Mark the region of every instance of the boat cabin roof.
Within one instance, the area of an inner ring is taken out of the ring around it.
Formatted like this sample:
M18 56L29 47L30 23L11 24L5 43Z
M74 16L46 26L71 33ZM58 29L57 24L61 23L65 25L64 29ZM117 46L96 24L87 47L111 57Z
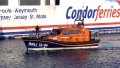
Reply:
M53 28L50 33L50 35L59 34L61 34L61 31L63 35L72 34L80 34L83 28L84 30L84 27L69 27L67 28Z
M81 30L83 28L81 27L68 27L70 28L65 28L62 30L79 30L77 29Z

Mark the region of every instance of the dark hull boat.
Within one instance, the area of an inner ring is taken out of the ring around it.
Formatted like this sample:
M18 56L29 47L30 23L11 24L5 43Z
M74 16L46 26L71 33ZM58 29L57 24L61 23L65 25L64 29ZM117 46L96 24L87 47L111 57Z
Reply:
M25 44L27 49L30 50L53 50L66 49L79 49L83 48L81 49L92 48L98 48L98 43L99 45L100 40L93 40L85 42L62 42L54 40L41 39L33 38L23 38Z
M91 31L89 31L89 30L85 28L83 23L78 23L78 24L75 28L75 24L73 27L61 28L54 29L49 33L51 34L40 36L40 38L38 33L38 37L24 37L23 40L25 44L27 49L30 50L51 50L66 49L71 49L86 48L98 48L98 45L100 41L100 39L96 39L94 36L92 39ZM84 21L82 20L81 20L82 22Z

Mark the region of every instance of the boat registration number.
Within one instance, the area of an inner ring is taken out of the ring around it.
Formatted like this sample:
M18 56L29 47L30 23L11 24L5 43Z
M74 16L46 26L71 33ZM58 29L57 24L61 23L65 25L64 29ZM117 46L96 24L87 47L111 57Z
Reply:
M41 43L37 43L29 42L29 44L27 45L32 46L36 46L43 47L47 47L48 45L49 44Z

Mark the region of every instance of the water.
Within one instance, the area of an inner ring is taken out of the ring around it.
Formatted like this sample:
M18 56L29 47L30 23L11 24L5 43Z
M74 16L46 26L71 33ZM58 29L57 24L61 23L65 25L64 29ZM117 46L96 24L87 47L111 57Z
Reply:
M67 50L51 51L40 51L34 52L36 51L31 51L30 53L26 53L26 49L22 40L8 40L4 41L0 41L0 68L120 68L120 44L119 40L110 41L106 42L102 42L99 44L100 48L96 49L84 49L78 50L80 49L74 50Z

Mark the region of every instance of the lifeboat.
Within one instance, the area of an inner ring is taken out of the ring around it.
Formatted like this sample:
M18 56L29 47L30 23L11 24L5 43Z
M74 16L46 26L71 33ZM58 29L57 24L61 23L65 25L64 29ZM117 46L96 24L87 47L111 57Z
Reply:
M83 21L83 19L81 24L79 21L77 25L76 26L74 22L74 26L64 28L60 28L52 29L50 33L47 35L42 36L38 37L24 37L22 38L24 42L27 49L28 50L53 50L68 49L74 49L89 48L98 48L99 46L100 39L95 37L92 37L91 32L90 30L84 27Z

